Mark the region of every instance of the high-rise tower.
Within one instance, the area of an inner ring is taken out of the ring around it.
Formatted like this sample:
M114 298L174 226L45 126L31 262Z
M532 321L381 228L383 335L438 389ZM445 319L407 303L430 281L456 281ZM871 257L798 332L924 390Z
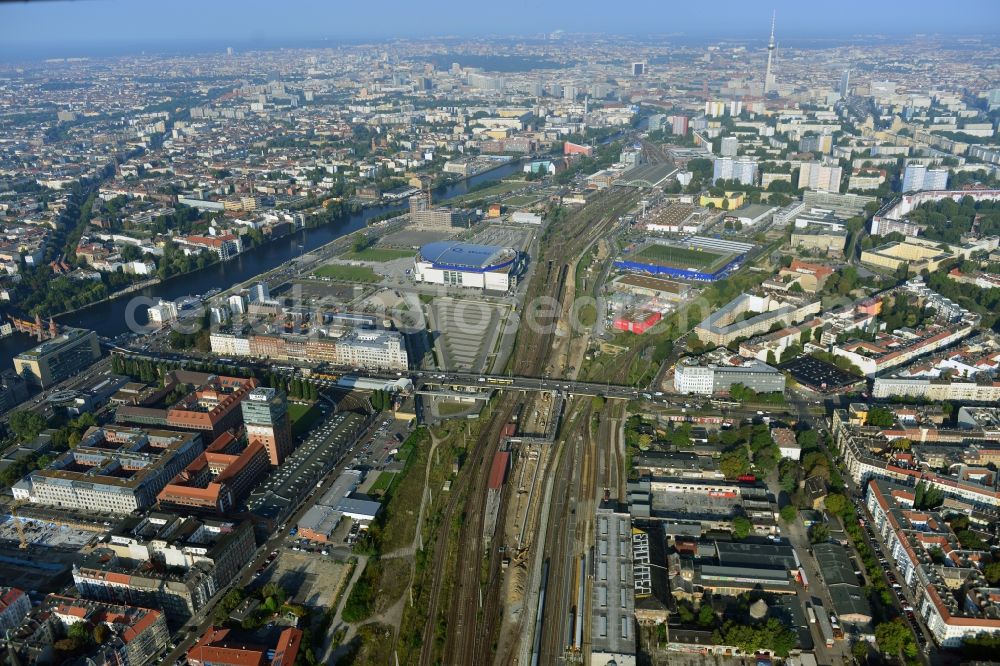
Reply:
M287 412L287 404L284 392L272 388L258 387L249 393L241 404L247 434L248 442L260 441L267 450L271 466L279 466L294 448L289 418Z
M763 90L765 96L774 89L774 83L772 69L774 52L776 48L775 37L775 21L776 15L773 11L772 16L772 28L768 45L767 62L764 81Z

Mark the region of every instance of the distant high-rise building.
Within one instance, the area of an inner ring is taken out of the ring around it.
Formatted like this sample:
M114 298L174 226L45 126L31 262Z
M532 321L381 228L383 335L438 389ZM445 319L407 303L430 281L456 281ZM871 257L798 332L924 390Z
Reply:
M497 92L501 92L504 87L504 79L501 77L497 77L476 73L470 73L468 76L468 83L471 87L486 91Z
M987 94L987 100L990 112L1000 107L1000 89L991 89Z
M748 157L735 158L729 157L719 157L714 160L713 167L713 184L720 180L735 180L744 185L753 185L756 180L758 166L756 160Z
M679 115L675 115L672 119L672 133L676 135L686 135L689 128L689 119L687 116Z
M635 77L639 77L645 74L646 62L633 62L632 65L632 75Z
M232 56L233 54L233 47L227 47L227 54L228 56Z
M743 107L743 102L740 100L731 100L729 103L729 114L734 117L738 116L742 113Z
M840 98L845 99L849 96L850 88L850 69L845 69L842 74L840 84Z
M811 135L802 137L799 146L800 151L805 152L816 152L826 154L832 152L832 136L829 134L822 134L820 135Z
M706 101L704 112L706 116L724 116L726 109L726 104L722 101Z
M258 387L250 392L241 404L248 442L261 442L267 450L271 465L278 466L294 449L285 393L272 388Z
M724 157L734 157L737 155L739 144L739 140L735 137L724 137L721 141L720 154Z
M774 53L776 49L775 36L775 24L776 14L772 13L772 27L768 47L767 62L763 87L763 93L766 95L774 89L773 60Z
M926 165L913 163L905 166L901 192L912 192L930 190L947 190L948 176L948 170L943 168L929 169Z
M842 168L838 166L831 166L816 162L802 162L800 169L797 187L823 191L839 193L842 176Z
M571 101L575 100L579 94L579 90L577 86L572 84L564 86L563 91L563 99Z
M256 284L250 289L249 298L250 303L262 303L270 300L269 288L267 284L262 282Z

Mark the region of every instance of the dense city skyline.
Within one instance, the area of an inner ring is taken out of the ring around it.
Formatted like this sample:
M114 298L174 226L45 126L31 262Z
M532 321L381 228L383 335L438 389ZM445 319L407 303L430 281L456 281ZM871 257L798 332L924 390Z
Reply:
M986 663L1000 646L1000 63L1000 2L666 2L342 3L213 0L0 2L0 634L0 665L519 666L741 666L929 666Z
M778 14L779 45L794 42L800 47L810 38L835 39L861 35L906 36L923 33L944 34L981 34L1000 27L1000 4L978 0L951 3L949 13L934 12L936 4L925 0L909 3L904 13L896 6L850 0L820 10L805 3L781 0L765 3L717 2L721 10L706 20L701 7L643 0L630 4L627 11L608 13L605 5L582 6L564 1L538 4L521 1L506 5L503 12L489 12L477 17L475 9L449 0L439 0L415 5L397 0L382 4L376 18L365 4L334 5L300 0L283 4L277 13L275 3L258 0L203 3L181 0L166 8L154 3L113 1L5 3L0 6L0 55L6 58L64 57L70 55L110 55L171 50L204 51L234 45L242 49L257 49L392 38L425 38L435 36L544 36L558 31L611 34L659 34L692 39L733 39L766 40L772 9Z

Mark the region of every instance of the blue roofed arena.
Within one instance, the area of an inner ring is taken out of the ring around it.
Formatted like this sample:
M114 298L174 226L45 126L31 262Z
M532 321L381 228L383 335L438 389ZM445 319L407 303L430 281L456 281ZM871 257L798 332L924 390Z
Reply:
M518 260L518 252L512 248L506 247L474 244L456 241L439 241L423 246L416 257L414 274L416 282L473 288L494 291L507 291L511 285L510 276Z

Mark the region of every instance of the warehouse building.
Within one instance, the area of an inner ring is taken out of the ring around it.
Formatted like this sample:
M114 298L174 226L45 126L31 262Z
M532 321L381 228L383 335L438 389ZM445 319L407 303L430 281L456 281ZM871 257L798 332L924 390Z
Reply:
M636 643L634 614L635 596L631 550L632 540L632 526L629 514L617 512L611 509L599 507L596 516L596 541L594 570L595 574L591 595L591 632L590 639L592 656L591 663L598 664L616 663L623 666L636 665ZM583 617L577 614L577 624Z

